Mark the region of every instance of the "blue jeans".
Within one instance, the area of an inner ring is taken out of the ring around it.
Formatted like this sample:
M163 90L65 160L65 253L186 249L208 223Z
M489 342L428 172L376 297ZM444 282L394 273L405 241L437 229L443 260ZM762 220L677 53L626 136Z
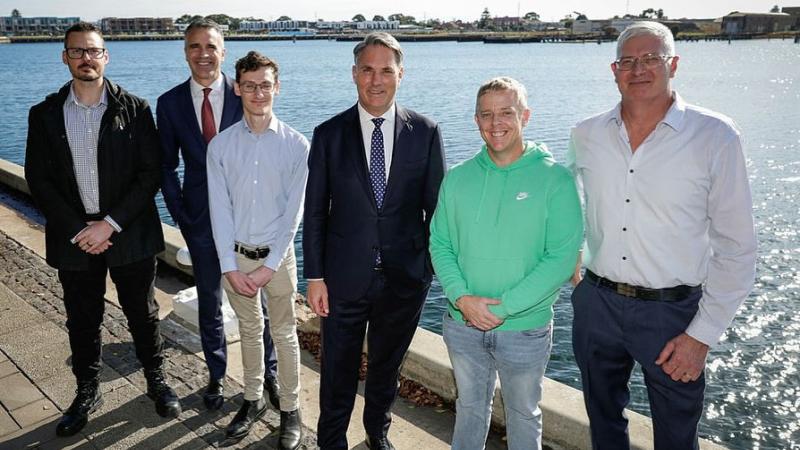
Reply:
M485 332L456 321L446 314L443 323L443 335L454 370L458 392L456 407L456 421L452 444L454 450L472 450L484 448L490 424L493 397L497 377L499 374L505 410L508 449L541 449L542 418L538 404L542 395L542 383L552 344L552 324L536 329L521 331L502 331L492 330Z

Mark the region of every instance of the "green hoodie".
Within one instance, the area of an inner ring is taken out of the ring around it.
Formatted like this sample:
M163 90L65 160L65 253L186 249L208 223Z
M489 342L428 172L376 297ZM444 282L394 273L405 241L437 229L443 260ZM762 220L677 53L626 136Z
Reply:
M560 288L573 272L583 236L581 209L574 181L568 170L556 163L544 144L527 142L522 156L510 166L499 168L489 157L486 146L475 156L453 167L444 178L431 226L430 249L434 269L448 299L450 313L457 320L464 320L454 303L463 295L473 295L497 299L502 303L489 306L490 311L505 322L495 329L519 331L542 327L553 319L552 307Z

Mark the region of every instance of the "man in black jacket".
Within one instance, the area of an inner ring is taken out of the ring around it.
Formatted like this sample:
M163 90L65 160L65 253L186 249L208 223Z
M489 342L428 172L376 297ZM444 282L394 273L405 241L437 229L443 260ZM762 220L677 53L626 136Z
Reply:
M144 367L148 396L155 400L157 413L163 417L176 417L182 412L177 396L164 380L162 340L159 329L158 307L154 299L155 255L164 249L163 235L154 199L160 180L159 142L151 111L146 101L132 95L102 76L109 57L99 29L91 24L79 23L67 29L62 59L71 72L73 80L30 110L25 166L27 182L33 197L46 219L46 257L48 264L57 269L63 290L72 357L72 369L77 381L76 397L55 430L62 436L73 435L82 429L91 413L102 404L99 388L101 341L100 328L103 316L106 272L110 273L117 290L120 304L127 318L138 358Z

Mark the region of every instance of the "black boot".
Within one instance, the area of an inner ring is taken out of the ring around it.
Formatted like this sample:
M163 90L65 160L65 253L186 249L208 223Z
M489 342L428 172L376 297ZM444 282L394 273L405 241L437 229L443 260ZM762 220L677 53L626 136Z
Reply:
M267 409L267 404L263 394L260 399L256 401L244 400L242 406L226 429L226 439L240 439L246 436L250 431L254 423L263 416Z
M70 407L66 410L56 429L56 435L64 437L74 435L82 429L88 422L88 415L96 411L103 403L99 388L99 380L91 380L89 381L78 381L78 385L76 391L76 396Z
M146 371L145 375L147 382L147 396L155 402L156 411L160 417L176 418L181 414L182 410L179 400L175 392L167 384L160 368L155 370Z
M300 417L299 409L289 412L281 411L280 416L280 426L279 443L278 448L281 450L294 450L299 447L302 436L301 418Z
M367 447L372 450L395 450L395 448L389 440L387 436L370 436L368 434L365 442Z
M269 400L271 404L276 410L280 410L279 397L279 389L278 384L276 378L269 375L265 375L264 389L268 396Z
M207 409L212 410L218 410L222 407L224 400L224 384L222 379L217 380L210 380L203 395L203 400Z

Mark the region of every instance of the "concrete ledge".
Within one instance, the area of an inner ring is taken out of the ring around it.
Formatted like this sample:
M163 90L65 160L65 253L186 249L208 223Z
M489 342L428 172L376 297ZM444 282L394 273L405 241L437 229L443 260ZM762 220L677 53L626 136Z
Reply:
M581 391L545 377L543 397L540 405L543 415L544 435L546 440L557 444L566 449L591 449L588 418L585 411ZM455 401L457 393L451 364L441 336L418 327L402 369L402 375L425 386L449 401ZM629 420L629 432L632 450L653 450L651 419L627 409L626 414ZM165 237L166 249L159 257L163 262L192 276L191 268L178 264L175 257L177 250L186 245L177 228L162 223ZM0 159L0 183L24 193L30 194L24 178L24 169L19 165ZM502 399L499 386L495 392L493 422L504 427ZM313 317L300 323L300 329L319 333L319 318ZM700 448L704 450L724 450L726 447L701 439Z
M1 159L0 160L0 183L23 193L31 195L24 177L24 168L14 163Z

